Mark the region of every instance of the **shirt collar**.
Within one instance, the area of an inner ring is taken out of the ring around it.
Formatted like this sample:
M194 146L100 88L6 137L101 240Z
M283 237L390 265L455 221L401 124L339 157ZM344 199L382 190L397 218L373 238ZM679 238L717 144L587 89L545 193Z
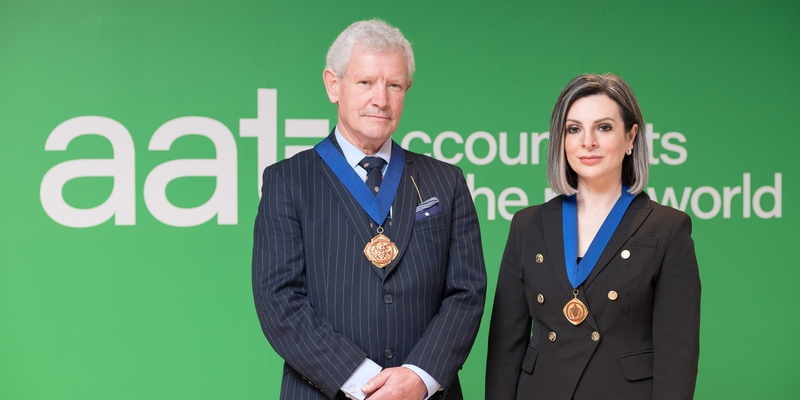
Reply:
M366 155L360 150L344 138L342 134L341 134L337 125L334 130L337 141L349 165L353 166L355 168ZM384 166L384 170L389 163L391 158L392 141L389 137L374 156L382 158L386 161L386 165Z

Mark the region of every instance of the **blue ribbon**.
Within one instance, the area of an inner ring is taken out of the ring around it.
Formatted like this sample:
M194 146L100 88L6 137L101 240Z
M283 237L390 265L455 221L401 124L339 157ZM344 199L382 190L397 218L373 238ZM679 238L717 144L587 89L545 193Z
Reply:
M384 174L380 189L377 196L371 193L364 182L347 162L344 157L327 137L315 146L316 151L342 182L351 194L376 224L382 225L388 215L399 185L405 163L405 151L392 140L391 160Z
M587 279L624 215L635 196L629 193L627 185L623 185L621 195L604 221L579 264L577 260L578 239L577 228L577 212L576 195L564 196L562 202L562 213L564 248L568 278L573 288L577 288Z

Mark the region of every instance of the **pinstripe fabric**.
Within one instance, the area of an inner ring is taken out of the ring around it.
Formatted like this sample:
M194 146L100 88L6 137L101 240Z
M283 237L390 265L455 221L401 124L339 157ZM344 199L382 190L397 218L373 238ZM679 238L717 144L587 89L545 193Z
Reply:
M253 287L257 313L266 337L285 362L281 399L331 399L366 356L386 368L408 363L419 366L446 388L443 399L462 399L456 373L467 357L477 332L484 305L486 280L478 221L469 191L460 169L418 154L406 152L406 166L393 206L392 226L387 230L400 251L398 257L383 270L372 265L363 254L364 246L373 235L368 216L314 150L309 150L267 168L264 172L262 197L255 223L253 258ZM424 199L437 196L444 207L444 214L415 221L415 208L420 202L410 176L415 180Z

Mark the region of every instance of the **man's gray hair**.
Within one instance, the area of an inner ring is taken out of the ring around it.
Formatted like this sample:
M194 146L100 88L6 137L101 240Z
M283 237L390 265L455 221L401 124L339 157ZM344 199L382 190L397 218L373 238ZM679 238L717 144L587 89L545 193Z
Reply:
M624 126L625 132L629 134L634 124L638 125L638 132L633 142L632 154L623 157L621 182L629 186L630 194L638 194L644 190L647 182L649 165L647 140L644 133L645 125L637 99L628 84L619 76L609 73L603 75L593 74L580 75L568 83L561 93L554 107L551 121L548 145L547 176L549 183L555 193L570 195L577 193L577 176L566 160L564 146L567 113L574 102L583 97L600 94L608 96L617 103Z
M410 81L415 69L414 55L409 42L403 35L400 30L379 19L354 22L340 34L330 47L326 57L326 68L332 70L340 78L344 77L355 47L359 46L368 51L379 53L400 50L404 52L407 62L408 80Z

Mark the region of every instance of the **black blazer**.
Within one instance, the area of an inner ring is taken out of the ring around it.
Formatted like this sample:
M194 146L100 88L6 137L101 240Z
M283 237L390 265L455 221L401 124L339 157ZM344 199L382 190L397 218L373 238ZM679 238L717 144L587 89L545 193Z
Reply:
M270 166L264 171L262 197L255 223L253 258L253 288L257 313L264 333L275 350L285 361L280 399L318 399L333 398L341 386L366 357L386 368L409 363L422 368L443 386L445 399L462 399L456 373L464 362L475 339L484 307L486 278L477 217L472 199L460 169L419 154L405 152L406 164L393 205L393 219L387 233L401 253L384 269L377 268L366 259L363 249L375 233L368 216L313 148ZM418 213L419 195L410 177L415 180L423 200L437 196L442 207Z
M691 220L685 213L650 201L646 194L639 194L633 201L587 280L579 288L579 298L589 309L587 320L574 327L563 314L563 308L574 296L567 276L564 257L562 221L562 198L558 197L542 205L523 209L514 216L499 275L489 335L486 383L486 399L576 399L691 399L694 393L699 353L700 299L701 288L691 231Z

